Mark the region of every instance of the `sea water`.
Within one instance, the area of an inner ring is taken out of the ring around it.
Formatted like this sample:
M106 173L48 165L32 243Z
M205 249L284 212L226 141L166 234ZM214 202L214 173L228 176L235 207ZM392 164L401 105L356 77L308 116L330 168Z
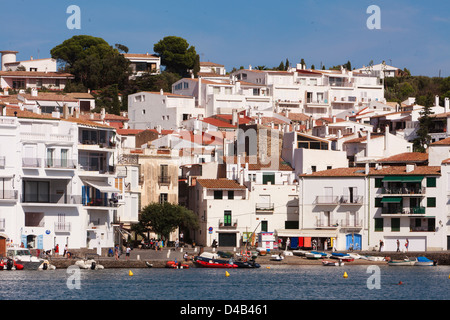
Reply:
M292 266L272 265L254 269L209 269L205 268L171 269L158 268L126 269L78 270L77 276L78 286L74 286L74 274L65 269L38 271L0 271L0 300L6 300L193 300L236 300L367 300L450 300L450 266L417 267L387 266L375 267L376 272L365 266L345 266L336 267L314 266Z

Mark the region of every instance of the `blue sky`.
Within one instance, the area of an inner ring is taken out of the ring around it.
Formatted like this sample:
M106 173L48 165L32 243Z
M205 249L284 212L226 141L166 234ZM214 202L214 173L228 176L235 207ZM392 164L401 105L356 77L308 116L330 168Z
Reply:
M396 67L407 68L415 75L450 77L450 1L417 1L313 0L277 1L231 0L225 1L207 0L128 1L42 0L17 0L2 3L0 50L18 50L18 60L49 57L51 49L74 35L86 34L103 38L112 45L119 43L127 46L132 53L152 53L154 44L166 36L173 35L182 37L195 47L202 60L224 64L227 69L263 65L272 68L288 58L292 65L304 58L309 68L313 64L318 68L322 63L326 68L350 61L353 67L361 67L372 61L376 64L384 60ZM78 5L81 10L81 30L69 30L65 23L70 15L65 12L69 5ZM367 28L366 21L372 15L365 12L370 5L378 5L381 13L381 28L373 30Z

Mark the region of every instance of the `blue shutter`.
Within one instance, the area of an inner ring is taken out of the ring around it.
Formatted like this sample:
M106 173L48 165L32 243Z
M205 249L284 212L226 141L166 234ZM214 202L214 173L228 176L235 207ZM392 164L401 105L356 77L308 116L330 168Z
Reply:
M21 235L21 243L23 243L24 247L27 248L27 235Z
M86 186L82 186L82 204L85 205L87 204L86 193Z

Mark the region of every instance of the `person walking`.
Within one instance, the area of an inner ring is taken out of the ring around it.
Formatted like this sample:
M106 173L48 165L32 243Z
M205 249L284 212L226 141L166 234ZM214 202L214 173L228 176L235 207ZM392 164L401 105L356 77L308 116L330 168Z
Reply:
M116 245L114 250L115 260L119 260L119 247L120 246Z
M405 246L406 252L408 252L409 242L408 238L407 240L406 238Z
M397 252L400 252L400 242L397 238Z
M126 260L129 260L131 249L129 244L126 249Z
M384 245L384 244L383 240L380 240L379 252L381 252Z

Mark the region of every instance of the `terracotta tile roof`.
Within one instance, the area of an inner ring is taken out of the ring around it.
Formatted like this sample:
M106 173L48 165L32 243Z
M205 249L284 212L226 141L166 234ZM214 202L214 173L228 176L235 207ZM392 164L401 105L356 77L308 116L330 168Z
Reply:
M135 135L139 133L144 131L145 130L133 129L116 129L117 134L122 135Z
M6 110L6 116L12 116L10 117L16 116L19 118L39 119L58 120L60 119L56 118L55 118L50 115L52 114L38 114L31 111L26 110L22 110L21 111L19 107L7 107Z
M199 183L202 187L212 189L231 190L242 189L246 189L246 187L240 184L233 180L225 179L197 179L197 183Z
M206 118L202 119L204 120L199 120L201 121L210 124L219 128L236 128L236 126L231 124L231 123L223 121L222 120L210 117Z
M303 113L295 113L289 112L287 116L286 117L286 113L281 113L283 116L288 118L292 121L307 121L311 118L310 117Z
M401 175L441 175L441 166L419 166L415 167L413 171L407 172L406 170L406 166L382 166L380 169L372 168L369 169L369 176ZM320 171L315 172L310 174L303 174L298 176L305 177L362 177L366 176L364 167L352 167L350 168L338 168Z
M72 122L82 125L97 127L113 129L115 129L115 128L108 125L85 119L73 117L69 117L68 119L64 119L62 118L59 120Z
M224 67L224 65L211 62L200 62L200 66L211 66Z
M71 78L75 77L73 75L69 73L51 72L42 72L22 71L0 71L0 77L4 77L2 76L8 77L39 78Z
M431 145L450 145L450 137L431 143Z
M378 162L387 163L397 163L416 162L424 162L428 161L428 153L412 152L406 152L382 159L378 160Z

